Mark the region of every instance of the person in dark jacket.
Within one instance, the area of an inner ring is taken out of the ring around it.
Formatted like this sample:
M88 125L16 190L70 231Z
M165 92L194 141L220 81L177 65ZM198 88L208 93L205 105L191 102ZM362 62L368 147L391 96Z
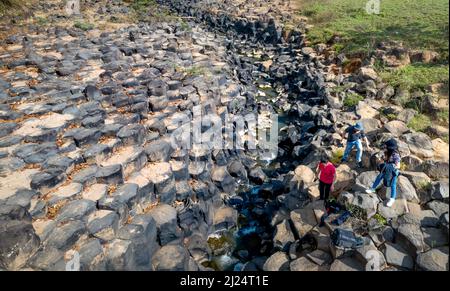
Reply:
M374 193L381 182L383 181L385 186L390 190L390 197L386 205L388 207L392 207L395 202L397 194L397 180L400 173L400 168L401 158L398 149L397 142L393 139L391 139L386 142L384 146L384 150L385 162L381 165L379 167L380 172L377 177L370 189L366 190L367 193Z
M370 145L368 140L364 132L363 125L359 122L352 126L351 126L346 129L343 137L345 138L345 134L347 134L347 142L343 158L342 158L341 162L346 162L353 148L356 147L357 150L356 159L359 167L363 168L362 162L362 158L363 148L362 141L364 141L366 145L368 150L370 150Z

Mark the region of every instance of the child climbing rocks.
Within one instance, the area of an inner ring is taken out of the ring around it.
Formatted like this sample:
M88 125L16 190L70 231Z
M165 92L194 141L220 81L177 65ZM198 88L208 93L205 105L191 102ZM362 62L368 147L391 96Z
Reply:
M386 205L388 207L392 207L395 201L397 193L397 180L400 173L400 166L401 158L398 149L397 143L395 139L391 139L386 142L384 146L385 162L378 166L380 172L377 177L375 181L370 189L366 190L367 193L374 193L382 180L384 185L390 189L390 197Z
M362 143L362 139L366 145L368 150L370 150L370 145L368 140L364 132L363 125L359 122L352 126L348 127L343 134L343 138L345 138L345 134L347 134L347 142L343 158L342 158L341 162L346 162L350 153L355 146L357 150L356 158L358 165L361 169L363 167L361 159L362 159L363 148Z

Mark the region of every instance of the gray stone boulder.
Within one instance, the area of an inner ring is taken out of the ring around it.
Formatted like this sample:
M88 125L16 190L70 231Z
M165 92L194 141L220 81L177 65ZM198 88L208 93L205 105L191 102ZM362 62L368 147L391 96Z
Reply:
M419 253L429 250L429 246L425 243L424 238L420 225L414 224L407 223L399 225L397 236L396 235L397 240L408 253L410 255L414 257Z
M414 261L413 257L408 254L406 250L403 249L400 245L387 242L384 246L384 248L383 252L386 259L386 262L391 266L393 266L408 270L412 270L414 267Z
M128 271L135 270L136 268L132 246L132 242L125 240L116 239L111 241L105 251L106 271Z
M359 207L365 210L367 214L367 218L369 218L376 214L379 201L379 199L376 194L356 193L354 198L351 204Z
M98 210L88 217L87 222L87 229L91 235L104 241L109 241L115 238L115 235L118 229L119 225L119 215L115 211L107 210Z
M290 271L319 271L320 267L319 265L313 262L307 258L305 257L300 257L300 258L293 260L290 264Z
M446 203L441 201L435 200L433 200L426 204L426 207L431 210L435 213L437 217L441 217L444 213L448 213L449 211L449 204Z
M189 255L186 249L178 245L167 245L164 246L156 252L152 259L153 270L158 271L184 271L188 270L189 260Z
M403 198L410 202L418 203L420 202L416 191L414 187L409 180L405 177L401 175L398 177L397 186L397 194L399 198Z
M330 267L330 271L364 271L365 269L363 265L356 258L350 257L345 257L338 259L334 260Z
M71 220L84 220L90 214L96 210L96 206L95 202L90 200L84 199L76 200L68 203L61 209L56 218L57 222L65 222Z
M449 239L442 229L438 228L430 227L425 227L427 228L422 228L423 235L425 244L430 248L432 249L438 247L448 246Z
M8 270L18 270L24 266L29 258L37 252L40 244L40 239L36 234L31 222L31 217L26 209L18 205L0 205L0 268Z
M411 153L421 158L432 158L434 154L433 149L433 145L430 138L426 134L419 132L414 132L416 133L411 133L403 135L401 137L409 146Z
M158 237L159 243L163 246L174 240L179 238L181 234L180 230L177 224L177 213L176 209L166 204L160 204L149 211L148 214L153 218L156 223Z
M285 250L288 245L295 241L295 238L293 233L287 220L282 221L284 222L279 223L276 227L276 229L275 234L273 239L275 248L276 247Z
M385 124L384 126L387 131L392 134L396 137L398 137L409 131L409 129L405 123L401 121L397 120L393 120Z
M449 195L449 182L447 181L440 181L432 183L431 196L432 199L442 200L447 199L448 201Z
M283 252L280 251L275 253L268 258L264 264L263 269L265 271L285 271L289 270L289 259L287 255Z
M420 270L431 271L449 271L449 262L448 247L444 247L442 248L436 248L420 254L416 257L417 266Z
M62 251L65 251L71 248L86 231L86 228L84 223L78 220L72 220L61 226L55 228L53 232L51 233L49 237L45 242L47 246L55 248Z

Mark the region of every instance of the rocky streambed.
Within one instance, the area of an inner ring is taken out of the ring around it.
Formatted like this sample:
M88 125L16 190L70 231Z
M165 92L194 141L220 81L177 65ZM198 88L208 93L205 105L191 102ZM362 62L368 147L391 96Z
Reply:
M26 34L16 34L2 40L0 81L0 228L2 240L0 247L0 267L6 269L59 270L78 265L83 270L363 270L369 262L368 253L377 252L379 269L448 269L444 261L448 259L448 154L444 142L407 129L404 124L415 113L372 98L374 77L369 68L362 68L358 75L335 74L336 55L325 53L326 47L309 48L305 44L303 23L295 28L280 24L290 17L286 3L275 0L270 10L253 0L242 5L234 1L180 1L157 1L185 20L125 25L120 29L83 31L72 27L52 27L44 31L35 26ZM364 169L356 169L352 163L339 165L335 190L338 200L353 207L355 215L342 226L366 238L366 246L356 251L342 251L331 245L329 236L334 227L328 218L324 227L315 227L324 211L312 173L323 151L334 153L344 145L339 133L357 120L363 122L373 144L377 146L391 136L399 139L406 168L399 182L400 198L392 209L383 206L384 191L372 196L362 191L374 178L376 150L364 154ZM235 140L250 132L250 127L226 122L229 118L258 114L265 126L274 128L278 136L276 153L259 148L241 148L232 147L217 148L194 144L189 148L172 147L185 127L193 142L197 136L189 130L199 127L205 138L213 120L199 121L195 118L200 112L202 116L218 116L222 123L220 129ZM353 90L366 90L368 97L351 110L342 107L342 96ZM120 0L111 7L100 7L98 14L127 13ZM384 120L381 111L394 111L398 120ZM339 86L347 88L340 93L332 89ZM269 119L275 115L278 125Z

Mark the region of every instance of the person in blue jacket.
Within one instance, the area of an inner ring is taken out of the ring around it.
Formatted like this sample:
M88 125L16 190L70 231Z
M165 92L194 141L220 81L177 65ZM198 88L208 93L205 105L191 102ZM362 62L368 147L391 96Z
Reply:
M366 190L367 193L374 193L381 182L390 190L390 197L386 204L387 207L392 207L395 202L397 194L397 181L400 174L400 168L401 158L398 149L397 143L395 139L391 139L386 142L384 146L385 150L385 162L379 166L380 172L377 177L370 189Z
M368 140L364 132L363 125L359 122L353 126L349 126L345 131L343 136L345 139L345 134L347 134L347 142L343 158L342 158L341 162L346 162L353 148L356 147L357 151L356 158L358 165L361 169L363 167L362 162L362 156L363 150L362 139L366 145L368 150L370 150L370 145Z

